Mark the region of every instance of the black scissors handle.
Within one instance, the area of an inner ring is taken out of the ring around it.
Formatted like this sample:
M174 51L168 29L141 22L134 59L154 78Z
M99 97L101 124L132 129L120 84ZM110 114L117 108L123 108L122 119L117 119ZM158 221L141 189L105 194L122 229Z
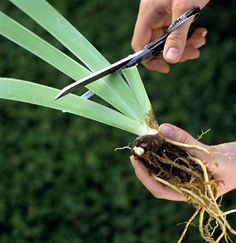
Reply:
M145 46L144 49L128 56L128 57L122 59L96 72L92 73L86 77L74 82L67 86L62 89L54 99L58 99L69 93L70 93L79 87L87 85L94 81L99 79L109 74L125 68L131 67L136 65L143 61L154 57L161 53L164 47L166 40L170 33L171 33L180 26L192 17L194 17L193 21L199 16L200 12L200 7L194 7L186 12L186 13L182 15L168 27L167 31L164 35Z
M166 33L159 38L153 41L144 47L143 52L144 53L141 53L132 59L126 66L126 67L130 67L146 59L152 58L159 55L161 51L163 51L165 43L169 35L170 34L180 26L192 17L194 17L193 20L195 20L200 14L200 8L198 7L194 7L186 12L182 15L169 26Z

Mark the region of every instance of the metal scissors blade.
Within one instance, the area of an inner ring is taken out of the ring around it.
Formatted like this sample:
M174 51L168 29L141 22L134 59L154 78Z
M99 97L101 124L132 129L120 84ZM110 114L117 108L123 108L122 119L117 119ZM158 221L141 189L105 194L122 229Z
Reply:
M192 17L194 17L194 20L199 16L200 12L200 7L194 7L182 15L169 26L166 33L164 35L145 46L144 49L128 56L96 72L92 73L86 77L72 83L62 89L55 98L56 100L75 90L76 88L87 85L107 75L126 68L137 65L144 60L152 58L160 54L164 47L166 39L167 39L168 35ZM83 96L86 98L91 96L93 92L89 91L91 94Z
M107 75L116 71L117 71L122 68L132 60L134 56L138 54L139 53L134 53L136 54L131 55L116 62L96 72L92 73L89 75L79 80L74 82L67 86L62 89L55 98L56 99L58 99L69 93L82 86L84 86Z

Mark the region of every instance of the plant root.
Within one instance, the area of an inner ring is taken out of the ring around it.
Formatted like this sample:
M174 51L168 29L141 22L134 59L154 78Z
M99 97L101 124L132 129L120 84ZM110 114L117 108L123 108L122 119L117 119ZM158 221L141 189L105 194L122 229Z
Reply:
M220 182L215 180L212 173L207 168L206 164L201 160L190 155L191 154L185 151L191 149L202 151L208 155L211 155L208 150L199 146L185 144L162 138L157 134L153 135L146 135L138 137L133 143L132 150L134 157L140 161L148 170L151 176L157 181L169 187L180 194L185 196L187 202L195 208L195 212L188 221L178 241L178 243L182 242L189 226L197 215L199 215L199 231L202 237L206 242L213 243L217 243L224 239L227 243L232 241L229 236L230 233L236 236L236 231L231 227L226 218L227 215L236 212L236 210L230 210L226 212L222 212L220 208L220 203L218 199L217 190Z

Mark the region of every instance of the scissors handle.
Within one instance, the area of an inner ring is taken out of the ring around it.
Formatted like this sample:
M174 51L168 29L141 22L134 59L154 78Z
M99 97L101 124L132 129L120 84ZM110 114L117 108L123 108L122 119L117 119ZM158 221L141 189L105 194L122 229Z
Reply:
M159 55L163 49L165 44L165 42L168 36L168 34L166 33L158 39L152 42L145 46L143 50L136 55L126 64L125 68L128 68L138 64L144 60L148 60L154 58L154 57Z
M193 8L189 10L182 15L177 19L168 27L167 32L167 33L171 33L181 25L185 22L192 17L194 17L193 20L193 21L197 19L199 17L200 13L200 7L193 7Z
M166 40L171 33L188 20L192 17L194 17L193 22L200 14L200 8L198 7L194 7L186 12L173 22L168 28L166 33L159 38L153 41L145 46L142 52L139 53L135 56L126 64L125 68L127 68L135 65L141 62L146 59L151 59L156 57L154 56L157 56L163 51Z

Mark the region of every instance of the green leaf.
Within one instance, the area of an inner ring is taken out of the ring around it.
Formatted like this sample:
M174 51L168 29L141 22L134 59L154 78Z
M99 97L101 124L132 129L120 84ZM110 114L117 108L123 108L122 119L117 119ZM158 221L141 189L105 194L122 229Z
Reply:
M21 25L0 11L0 34L11 40L21 46L30 51L61 71L73 79L76 80L88 75L89 71L69 57ZM121 87L120 84L125 84L121 79L121 82L117 79L118 75L109 75L112 77L106 77L105 80L107 81L101 80L88 85L90 89L117 109L126 115L139 121L143 120L139 111L139 107L132 94L131 89L125 86ZM117 91L120 88L120 96Z
M127 69L123 70L123 73L133 91L134 91L137 101L139 104L142 114L143 117L145 117L150 113L152 109L150 101L146 92L146 90L143 83L138 71L136 67L134 67Z
M4 78L0 78L0 98L24 102L28 103L42 106L55 109L74 114L87 118L112 126L129 132L137 135L141 135L146 133L147 129L146 125L129 118L118 112L104 106L96 103L92 101L83 99L78 96L71 94L68 95L63 99L56 101L53 99L58 92L58 90L47 86L41 85L26 81L14 79Z
M34 20L65 46L67 48L77 57L92 71L96 71L105 67L109 65L109 63L85 37L45 0L9 0L11 2Z
M76 56L92 71L96 71L109 65L109 63L93 46L89 41L59 13L45 0L12 0L11 2L27 14L50 33L67 48ZM96 86L92 85L86 86L103 99L125 114L138 120L142 120L142 117L140 116L139 107L132 90L128 86L119 75L113 75L112 80L109 78L96 82ZM130 110L127 106L132 107ZM80 79L78 77L74 80Z
M30 31L25 28L21 25L0 11L0 34L1 34L12 41L26 49L36 55L56 68L73 79L78 79L91 73L85 68L69 57L45 41Z
M38 23L50 33L66 47L86 65L90 70L95 71L109 64L101 54L58 12L45 0L9 0ZM110 75L104 78L86 86L96 94L102 98L126 116L142 124L146 124L146 116L151 110L151 105L140 77L136 68L128 70L124 70L125 78L128 82L127 84L120 75L116 74ZM29 50L73 79L77 80L89 74L88 70L30 31L0 11L0 33L14 42Z

